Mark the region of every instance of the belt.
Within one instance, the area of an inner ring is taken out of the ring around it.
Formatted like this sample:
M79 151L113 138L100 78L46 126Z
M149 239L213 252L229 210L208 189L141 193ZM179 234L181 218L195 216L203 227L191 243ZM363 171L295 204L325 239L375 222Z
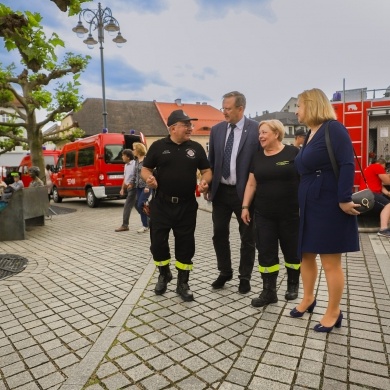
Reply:
M166 201L170 203L176 204L181 203L190 199L192 198L188 197L181 197L169 196L165 194L160 191L157 191L156 197L161 198Z
M222 186L234 188L236 187L236 185L232 185L223 183L220 183L220 186Z

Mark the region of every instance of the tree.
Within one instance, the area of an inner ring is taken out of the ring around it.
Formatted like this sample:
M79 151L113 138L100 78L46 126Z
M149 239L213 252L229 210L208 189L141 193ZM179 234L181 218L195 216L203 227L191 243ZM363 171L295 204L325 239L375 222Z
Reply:
M42 145L47 139L42 133L42 129L47 123L60 120L65 114L71 111L77 111L81 106L81 98L78 94L78 79L88 64L90 57L67 53L60 63L54 51L58 47L64 47L64 43L55 32L48 38L43 31L40 14L27 11L23 13L14 11L0 3L0 35L4 40L5 47L8 51L17 50L21 57L21 62L23 69L18 71L14 63L4 67L0 62L0 107L12 109L13 113L0 109L0 115L5 114L9 115L11 120L0 125L0 136L8 138L2 143L7 151L17 144L26 142L31 152L33 165L39 166L43 175L44 167ZM50 134L50 140L54 142L68 138L68 132L78 124L73 124L68 127ZM47 114L45 119L37 122L36 111L41 109L46 110ZM23 128L28 136L23 138ZM77 3L71 0L67 3ZM55 83L55 87L48 88Z
M81 4L85 2L89 2L93 0L49 0L53 2L54 2L61 11L65 12L69 9L69 16L76 14L78 14L81 10Z

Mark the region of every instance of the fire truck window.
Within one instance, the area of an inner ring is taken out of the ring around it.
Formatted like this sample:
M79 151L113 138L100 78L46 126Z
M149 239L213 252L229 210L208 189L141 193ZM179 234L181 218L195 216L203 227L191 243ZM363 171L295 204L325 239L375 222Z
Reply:
M95 151L93 146L84 149L80 149L78 153L78 165L79 167L86 166L94 165L94 155L95 155L94 151Z
M70 168L75 167L76 156L76 152L74 151L69 151L65 156L65 166L66 168Z
M56 165L56 170L57 172L61 170L63 167L64 156L62 155L58 158L57 167Z
M54 156L44 156L44 163L45 167L47 165L54 166L55 164Z
M106 145L105 148L105 163L122 164L123 162L122 157L123 145L117 144L119 145Z

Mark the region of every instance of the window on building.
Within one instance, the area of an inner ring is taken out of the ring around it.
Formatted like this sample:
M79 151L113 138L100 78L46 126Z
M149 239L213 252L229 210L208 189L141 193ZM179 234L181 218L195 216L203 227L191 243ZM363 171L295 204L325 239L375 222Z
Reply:
M293 127L291 126L289 126L289 135L293 135Z
M4 114L0 115L0 121L1 123L10 122L11 120L11 116L8 114Z

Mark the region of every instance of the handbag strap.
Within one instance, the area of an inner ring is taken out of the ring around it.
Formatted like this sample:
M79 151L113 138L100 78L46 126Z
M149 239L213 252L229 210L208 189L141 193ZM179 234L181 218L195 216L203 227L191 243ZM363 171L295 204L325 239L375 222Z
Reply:
M358 164L361 174L366 186L366 188L369 188L368 185L367 181L364 174L359 160L353 147L354 154Z
M328 121L325 128L325 140L328 153L333 169L335 176L338 181L339 178L339 170L335 157L330 138L329 131L329 125L330 121Z
M338 181L339 175L339 170L334 154L332 146L330 139L329 130L329 123L332 121L328 121L325 130L325 140L329 156L333 169L335 175ZM361 165L354 148L353 147L354 157L355 157L359 167L362 176L367 188L369 188L364 174Z

